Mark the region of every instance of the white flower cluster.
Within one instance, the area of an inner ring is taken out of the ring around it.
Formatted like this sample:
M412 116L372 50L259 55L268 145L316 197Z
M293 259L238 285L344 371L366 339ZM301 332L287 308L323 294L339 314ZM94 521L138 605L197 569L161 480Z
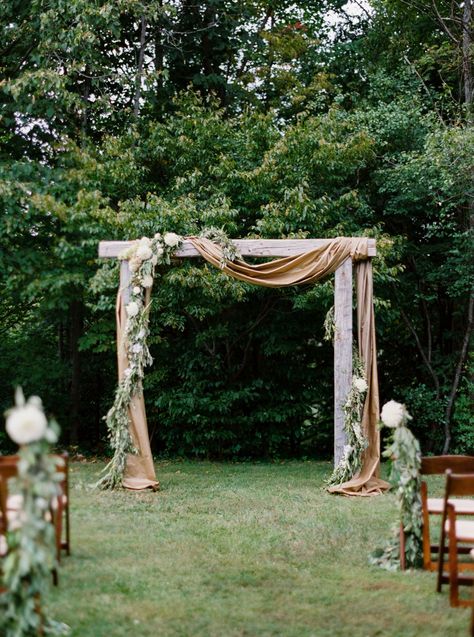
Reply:
M407 410L404 404L399 403L393 400L391 400L384 404L381 413L381 419L384 425L390 428L396 428L406 424L408 420L412 419Z
M368 388L368 385L365 379L361 377L358 377L354 376L352 382L353 387L361 394L367 392Z
M48 426L48 422L44 413L41 399L36 396L32 396L26 402L21 388L17 388L15 395L15 407L6 412L6 430L11 439L19 445L24 445L44 439L52 443L56 442L57 438L56 433Z
M148 332L145 302L145 292L150 290L153 284L155 269L157 265L164 262L169 263L170 256L182 242L182 237L174 233L169 232L164 234L157 232L152 239L144 237L135 242L133 246L120 256L128 260L132 278L131 296L126 308L127 320L126 333L128 344L128 356L129 362L128 366L124 371L124 378L133 386L143 375L143 367L152 362L146 342Z

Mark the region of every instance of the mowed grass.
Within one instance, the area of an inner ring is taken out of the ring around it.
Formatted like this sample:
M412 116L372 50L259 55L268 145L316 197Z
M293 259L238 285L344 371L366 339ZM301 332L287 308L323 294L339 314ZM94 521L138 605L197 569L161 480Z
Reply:
M82 637L222 637L282 636L286 637L459 636L468 634L469 610L449 608L446 589L442 595L435 593L435 575L423 572L390 573L368 565L367 554L387 538L397 517L394 495L371 498L346 498L327 494L322 481L330 472L330 463L298 462L267 464L253 463L159 462L156 470L163 489L158 493L100 492L88 489L103 465L72 463L71 489L73 556L64 559L60 573L60 587L52 592L48 601L52 616L72 626L72 635Z

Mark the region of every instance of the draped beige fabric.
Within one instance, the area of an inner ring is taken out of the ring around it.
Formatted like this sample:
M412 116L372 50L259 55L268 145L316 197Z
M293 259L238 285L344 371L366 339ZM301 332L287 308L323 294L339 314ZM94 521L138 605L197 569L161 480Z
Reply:
M143 393L141 392L132 398L129 410L130 424L130 432L135 446L139 454L128 454L126 468L122 485L127 489L139 490L150 488L155 490L159 488L159 483L156 478L149 439L146 415ZM128 365L125 336L125 330L127 318L121 290L119 290L116 306L117 342L118 376L121 380L124 371ZM149 301L150 293L148 289L146 305Z
M368 256L368 240L361 238L336 238L319 247L296 256L287 257L256 265L250 265L241 260L229 262L222 268L224 272L237 279L254 284L269 287L281 287L314 282L333 272L350 256L356 264L358 335L360 355L364 365L368 386L362 421L362 429L368 440L368 447L365 452L361 472L348 482L329 488L330 492L348 495L366 496L379 494L389 488L389 484L379 478L380 437L378 428L379 412L379 402L373 298L372 264ZM222 252L219 246L206 239L195 237L190 239L195 247L206 260L216 266L221 268Z
M331 488L331 492L361 496L376 495L390 486L378 477L379 467L380 443L378 429L379 405L373 301L372 271L371 262L368 258L368 243L366 239L337 238L328 241L320 247L297 255L274 260L256 265L251 265L242 260L227 263L221 270L240 281L268 287L279 287L312 283L333 272L349 257L356 261L357 279L359 351L364 364L369 387L363 413L362 428L369 442L360 474L348 482ZM123 485L131 489L158 488L155 476L149 442L143 394L134 397L130 408L131 434L140 455L129 455ZM126 316L120 293L117 304L117 335L119 347L119 379L127 365L124 335ZM194 246L207 261L220 268L222 260L222 249L207 239L196 237L189 237Z

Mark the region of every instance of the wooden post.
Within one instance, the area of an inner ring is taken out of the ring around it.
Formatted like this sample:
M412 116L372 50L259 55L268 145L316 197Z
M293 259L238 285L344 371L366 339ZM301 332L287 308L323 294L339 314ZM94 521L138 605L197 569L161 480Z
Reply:
M352 261L349 257L335 272L335 295L334 299L335 309L334 363L334 466L338 466L343 454L343 449L346 443L346 438L344 430L344 414L343 407L347 400L352 380Z
M128 260L122 260L120 263L120 289L125 306L128 304L130 299L131 293L131 288L130 284L131 280L131 275Z

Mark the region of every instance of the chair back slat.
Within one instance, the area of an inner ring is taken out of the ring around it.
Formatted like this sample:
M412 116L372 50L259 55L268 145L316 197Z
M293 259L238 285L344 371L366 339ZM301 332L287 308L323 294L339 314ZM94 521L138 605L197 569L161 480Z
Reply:
M446 492L445 496L446 500L453 496L474 496L474 473L464 474L454 474L449 469L446 473L447 477L446 484Z
M462 455L443 455L439 456L430 456L422 457L420 473L427 475L443 474L449 469L454 473L461 474L474 473L474 456Z

